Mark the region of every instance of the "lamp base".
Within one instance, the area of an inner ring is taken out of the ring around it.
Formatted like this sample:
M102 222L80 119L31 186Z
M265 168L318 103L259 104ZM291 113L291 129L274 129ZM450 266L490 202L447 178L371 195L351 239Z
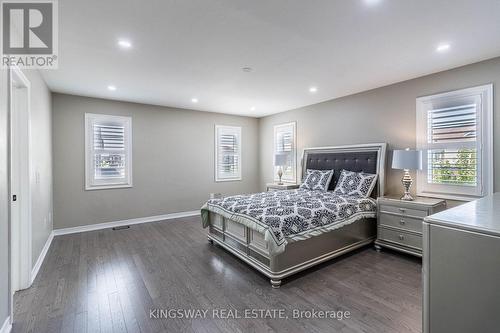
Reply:
M403 197L402 195L401 200L409 201L413 201L414 199L410 194L410 190L412 183L413 182L408 169L404 169L405 173L402 179L402 183L404 187L405 191Z
M413 201L414 199L409 193L405 193L401 198L401 200L408 201Z
M279 180L277 184L279 185L283 185L282 179L283 171L281 166L279 166L278 173Z

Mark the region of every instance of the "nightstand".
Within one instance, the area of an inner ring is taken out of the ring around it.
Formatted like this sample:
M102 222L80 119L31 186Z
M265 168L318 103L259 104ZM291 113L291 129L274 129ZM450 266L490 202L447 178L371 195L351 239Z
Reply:
M288 183L281 184L273 183L270 183L266 184L266 190L268 191L287 190L296 189L301 185Z
M375 247L379 252L382 246L421 257L422 255L422 225L423 219L427 216L446 209L446 203L444 200L418 197L413 201L404 201L394 197L379 197L377 201L377 239L375 242Z

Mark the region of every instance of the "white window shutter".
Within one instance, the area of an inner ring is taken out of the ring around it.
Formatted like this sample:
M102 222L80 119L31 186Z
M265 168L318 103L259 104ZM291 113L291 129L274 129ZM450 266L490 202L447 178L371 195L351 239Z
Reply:
M217 124L215 132L215 175L216 181L230 181L241 180L241 127L226 126L218 125Z
M470 200L492 193L493 186L492 143L492 85L487 85L430 96L422 97L417 99L417 148L423 151L423 169L417 173L417 195L460 200Z
M283 173L282 180L288 182L296 182L296 156L297 151L296 146L296 122L292 122L290 123L282 124L274 126L274 150L273 159L278 154L285 154L287 157L287 165L283 167ZM275 181L279 180L277 173L279 167L275 166L274 171Z
M119 187L129 187L132 185L131 174L132 170L131 163L131 117L126 117L95 114L86 114L86 190Z

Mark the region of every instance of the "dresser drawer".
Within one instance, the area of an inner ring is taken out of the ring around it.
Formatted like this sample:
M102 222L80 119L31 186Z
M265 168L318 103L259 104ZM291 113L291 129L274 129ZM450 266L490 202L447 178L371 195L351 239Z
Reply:
M418 235L408 233L403 231L388 229L381 227L378 232L379 232L379 239L390 242L422 250L422 237Z
M427 209L423 210L414 209L402 207L387 205L380 205L380 212L384 212L396 214L403 216L409 216L420 217L425 218L428 214L428 213Z
M422 233L422 221L421 219L402 216L398 216L384 213L379 214L379 224L384 226L388 226L405 230L408 230L414 232Z

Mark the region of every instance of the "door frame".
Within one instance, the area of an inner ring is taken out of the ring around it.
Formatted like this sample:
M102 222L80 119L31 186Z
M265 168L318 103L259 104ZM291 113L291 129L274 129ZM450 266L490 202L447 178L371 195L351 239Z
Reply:
M11 277L10 291L12 296L18 290L29 288L32 283L32 218L31 175L32 171L31 160L31 88L30 82L21 70L16 66L11 66L9 70L8 94L9 98L10 122L10 145L9 162L10 172L9 193L10 219L11 255L10 262L11 268L10 279ZM19 150L19 171L20 183L19 193L13 193L12 164L14 151ZM26 89L26 103L25 108L16 107L18 97L14 91L14 84L19 85ZM19 225L16 227L13 222L12 207L13 194L19 196ZM19 135L19 140L14 138L15 135ZM13 119L19 119L15 125ZM14 112L22 112L14 116ZM13 273L17 270L16 274Z

